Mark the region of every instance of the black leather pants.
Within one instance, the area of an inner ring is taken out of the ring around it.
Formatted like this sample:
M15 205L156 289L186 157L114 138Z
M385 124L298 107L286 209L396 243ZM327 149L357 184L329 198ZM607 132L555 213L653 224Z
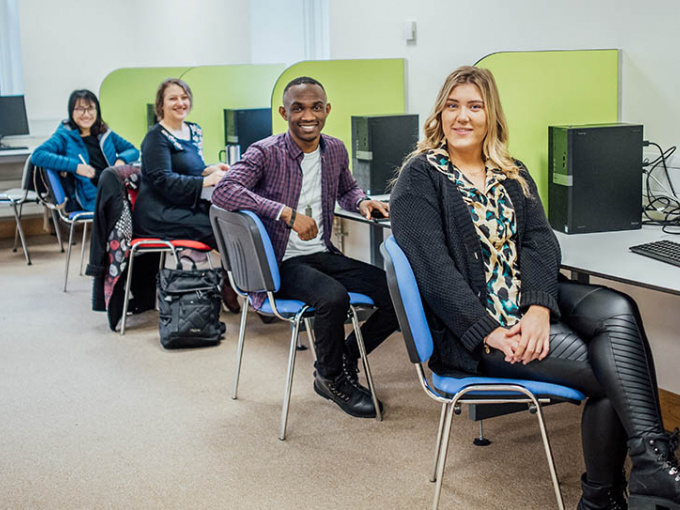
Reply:
M608 485L615 483L620 476L626 454L626 441L630 437L663 432L656 379L652 356L636 304L627 296L611 289L565 281L559 285L559 305L562 317L559 323L551 324L550 353L544 360L532 362L526 365L505 363L502 352L492 349L491 354L484 354L482 369L485 374L496 377L519 378L557 383L577 389L588 396L582 416L582 442L587 475L590 482Z

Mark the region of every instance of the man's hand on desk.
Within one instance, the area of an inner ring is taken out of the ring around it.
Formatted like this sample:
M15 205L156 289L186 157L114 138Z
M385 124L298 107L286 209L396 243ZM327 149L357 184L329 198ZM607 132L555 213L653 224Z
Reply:
M313 239L318 235L318 227L314 219L308 216L296 212L296 217L292 228L298 235L301 240L305 241ZM287 206L283 208L279 219L287 224L289 224L292 213L292 209Z
M359 211L365 218L369 220L375 218L389 218L389 204L376 200L363 200L359 205ZM378 214L378 216L372 216L372 214Z

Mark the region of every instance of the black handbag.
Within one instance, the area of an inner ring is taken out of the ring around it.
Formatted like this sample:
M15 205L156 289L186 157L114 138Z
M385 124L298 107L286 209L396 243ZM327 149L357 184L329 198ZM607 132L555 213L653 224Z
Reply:
M164 268L159 271L157 279L159 314L159 328L161 345L167 349L191 348L218 345L227 327L219 319L221 307L221 289L224 275L220 269L211 269L197 270L194 262L192 270L182 270L180 262L177 269Z

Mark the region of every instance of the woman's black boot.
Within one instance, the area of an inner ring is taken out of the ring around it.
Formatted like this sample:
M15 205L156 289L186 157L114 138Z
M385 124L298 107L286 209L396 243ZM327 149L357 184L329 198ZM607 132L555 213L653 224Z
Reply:
M678 428L673 434L655 433L632 438L628 441L629 453L633 466L630 477L630 495L629 502L631 510L680 510L680 472L675 454L678 444Z
M620 482L613 486L605 486L593 484L588 481L585 472L581 478L582 496L577 506L577 510L628 510L628 505L626 499L626 482L622 473Z

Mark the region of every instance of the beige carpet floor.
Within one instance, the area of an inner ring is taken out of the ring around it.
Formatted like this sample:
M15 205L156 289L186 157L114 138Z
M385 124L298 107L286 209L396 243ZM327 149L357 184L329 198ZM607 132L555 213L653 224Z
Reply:
M277 440L285 374L288 328L284 323L264 325L254 316L249 318L239 400L230 400L239 317L223 313L228 330L225 340L216 348L167 353L159 346L155 311L131 317L125 337L110 331L104 314L90 311L91 279L77 275L77 254L72 265L70 291L62 293L64 258L52 236L30 238L33 266L27 266L21 252L12 253L9 241L0 241L0 509L128 509L308 509L425 509L431 506L434 487L428 480L440 407L421 390L399 334L395 334L370 357L379 396L386 406L384 422L351 418L315 394L312 387L312 357L309 350L298 353L287 440ZM556 506L536 419L527 412L486 421L485 430L493 444L484 448L471 445L478 426L464 414L455 418L441 508L482 509L548 509ZM567 508L575 508L580 494L579 477L582 470L578 406L562 405L546 408L546 417Z

